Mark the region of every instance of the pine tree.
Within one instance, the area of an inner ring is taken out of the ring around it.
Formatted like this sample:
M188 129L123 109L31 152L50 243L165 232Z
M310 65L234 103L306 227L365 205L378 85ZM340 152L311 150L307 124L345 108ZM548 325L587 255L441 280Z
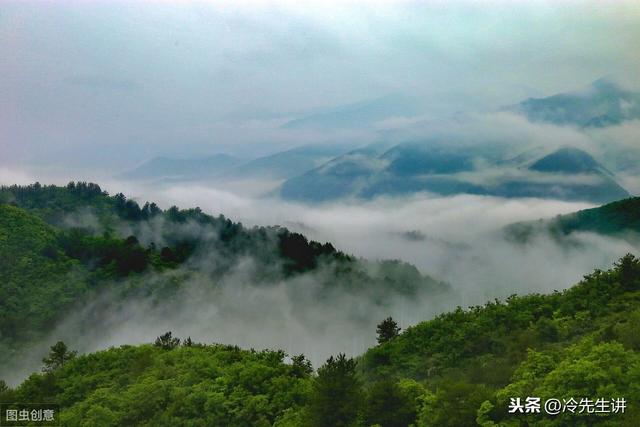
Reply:
M42 370L49 373L55 371L77 355L77 351L69 351L67 346L61 341L59 341L51 347L50 351L49 356L42 359L44 365Z
M377 338L377 342L380 344L387 342L397 337L401 329L395 321L390 317L385 319L377 326L376 331L378 335Z
M318 375L313 385L313 389L308 409L309 413L309 421L312 426L325 427L345 427L355 425L359 416L363 394L360 382L356 375L356 362L340 353L337 357L330 357L323 366L318 369Z
M180 344L180 339L176 337L172 337L172 333L173 332L169 331L164 334L156 338L154 345L161 348L166 350L170 350L176 347Z

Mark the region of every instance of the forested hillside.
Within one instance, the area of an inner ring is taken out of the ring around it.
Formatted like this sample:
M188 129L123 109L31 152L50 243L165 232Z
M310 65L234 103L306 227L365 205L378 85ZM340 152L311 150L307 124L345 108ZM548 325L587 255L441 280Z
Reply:
M400 332L392 319L386 319L378 327L378 345L356 360L339 355L331 358L314 373L308 361L302 355L289 358L281 351L246 351L232 346L198 344L166 335L157 338L154 345L125 346L78 357L60 343L52 348L50 356L44 359L44 373L36 373L15 389L0 385L0 401L54 402L61 405L63 425L135 425L174 426L178 425L289 426L520 426L525 425L548 426L636 426L640 421L640 341L637 331L640 326L640 262L629 254L608 271L595 271L571 289L549 295L512 296L505 302L496 301L465 310L459 309ZM625 399L626 408L598 413L581 403L586 410L550 416L543 413L507 413L511 399L531 397L581 402L585 399Z
M526 222L511 224L506 230L508 236L524 243L540 233L549 233L558 240L575 232L589 232L618 237L626 239L637 240L640 229L640 197L633 197L594 208L582 210L571 214L561 215L549 220L540 220L532 222Z
M420 414L421 425L430 426L480 425L522 425L526 422L536 425L637 425L640 421L640 352L640 336L637 332L640 327L640 263L633 255L626 255L609 271L597 270L585 276L582 282L562 292L545 295L512 296L503 302L495 301L465 310L461 308L410 328L398 337L369 350L360 360L360 371L366 380L373 383L388 378L410 378L421 382L428 387ZM564 399L625 397L631 403L626 415L618 417L588 414L564 414L546 419L538 413L521 417L506 413L510 398L529 396Z
M448 286L422 274L414 267L399 261L368 262L340 252L329 243L319 243L281 227L245 227L222 216L214 217L195 209L181 210L174 206L164 211L151 202L142 206L120 194L110 196L95 184L71 183L67 187L33 185L25 187L15 186L0 189L0 319L0 363L17 358L31 344L46 336L64 319L107 292L112 298L99 304L89 321L98 322L99 314L106 316L123 302L136 298L156 306L165 305L195 282L202 289L216 289L239 281L259 287L272 287L288 280L310 299L330 305L337 299L348 295L365 300L373 306L385 307L396 297L410 299L420 295L437 295L448 292ZM369 315L364 312L352 316L364 318ZM240 274L242 279L228 280Z
M640 335L640 262L630 253L619 260L610 271L595 270L574 287L547 295L514 296L467 309L459 308L402 331L391 317L383 320L368 333L379 343L354 360L337 353L314 371L305 355L289 356L282 351L255 351L222 344L196 342L188 336L148 336L146 345L125 345L81 356L59 341L43 359L42 370L14 387L0 382L0 402L50 402L60 404L63 425L234 426L415 426L640 425ZM372 263L344 254L327 243L314 242L280 227L244 227L221 216L213 218L197 209L161 209L152 204L139 205L121 195L109 196L95 184L71 183L66 188L51 186L6 187L0 190L0 327L3 364L16 363L32 344L46 337L61 320L108 289L117 297L102 308L106 313L133 297L159 304L174 299L192 274L204 279L204 286L214 287L247 256L254 260L245 275L258 286L269 287L284 279L313 273L321 286L304 290L318 303L337 304L336 296L352 295L382 307L396 294L408 299L424 293L434 297L447 290L446 286L419 273L413 266L393 261ZM541 413L508 413L513 398L569 401L626 399L626 410L565 412L552 416ZM616 218L626 227L635 227L631 214L621 218L623 207L615 204L576 216L592 228ZM95 313L83 320L93 335L102 333ZM300 281L295 286L308 286L310 282Z

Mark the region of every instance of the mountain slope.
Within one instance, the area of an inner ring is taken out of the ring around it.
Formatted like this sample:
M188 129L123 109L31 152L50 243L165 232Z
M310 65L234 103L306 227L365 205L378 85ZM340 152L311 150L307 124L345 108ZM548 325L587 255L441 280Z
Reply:
M58 235L55 230L40 219L19 208L0 204L0 347L6 350L8 345L15 341L29 341L40 335L37 333L57 318L57 313L66 307L87 289L87 283L81 279L81 273L77 271L78 263L62 252L57 244ZM3 353L2 358L8 356Z
M122 322L138 314L155 315L167 322L170 312L177 316L174 322L185 322L184 318L222 314L233 319L243 313L245 303L227 313L221 298L235 302L242 293L257 294L286 303L289 311L276 313L285 317L290 315L316 325L303 316L312 302L314 307L350 307L350 301L358 301L360 309L344 313L344 320L354 327L375 322L375 311L389 309L395 302L431 297L434 308L444 300L435 297L451 292L447 285L420 273L415 267L397 260L369 262L337 251L330 243L310 241L302 235L277 226L247 228L222 216L212 217L198 209L180 210L176 206L163 211L154 204L140 205L120 194L111 197L94 184L71 183L66 187L33 185L0 188L0 275L0 376L19 372L25 368L23 354L38 355L38 350L28 351L29 347L64 325L69 331L57 330L66 336L85 337L83 350L110 341L99 325L115 330L123 326ZM174 305L181 301L193 309L176 310ZM256 319L253 327L264 326L265 320ZM334 321L336 315L317 326ZM205 334L216 330L204 327ZM72 324L81 329L74 334Z
M166 179L173 180L186 180L209 179L216 177L235 166L239 165L242 161L235 157L224 154L217 154L212 156L202 158L186 159L176 159L164 157L157 157L145 162L136 168L121 175L123 179L152 180Z
M71 426L99 425L104 426L145 425L152 426L202 425L253 426L271 425L290 411L305 403L310 379L309 371L301 360L296 364L284 364L284 353L273 351L258 352L241 350L231 346L194 344L166 350L156 346L146 345L136 347L124 346L80 357L65 364L52 376L43 378L36 373L12 394L5 394L3 402L15 400L20 401L59 402L63 408L60 425Z
M619 261L612 270L605 272L597 270L577 285L565 291L546 295L512 296L504 302L497 301L465 310L459 309L409 328L398 337L369 350L360 359L361 373L371 381L384 377L416 379L430 385L432 392L426 395L419 425L502 425L508 426L529 423L540 425L633 425L640 420L640 408L635 407L623 416L593 417L562 413L554 417L543 414L507 414L509 399L533 396L550 399L626 397L628 403L640 399L640 343L635 332L640 325L640 262L629 254Z
M384 162L380 162L377 158L384 150L384 146L374 144L369 146L351 151L335 158L320 166L305 173L287 180L280 186L279 193L285 199L304 201L319 202L357 195L359 190L367 185L368 180L385 167Z
M577 92L563 93L544 98L530 98L510 109L522 114L532 121L548 122L560 125L574 125L582 127L603 127L620 124L625 121L640 118L640 93L625 90L613 82L603 78L595 81L587 88Z
M385 338L356 361L357 365L342 356L331 358L314 374L303 356L292 357L291 363L284 363L285 353L274 351L245 351L230 346L197 344L187 340L181 343L168 337L156 339L156 345L124 346L75 358L67 353L67 359L46 373L34 374L13 390L0 384L0 399L4 402L53 402L61 405L63 425L76 426L94 422L105 425L231 425L320 426L333 425L497 426L536 425L563 426L636 426L640 420L640 409L634 403L640 401L640 341L636 332L640 324L640 261L627 254L610 271L596 271L568 290L547 295L515 296L464 310L459 308ZM607 411L564 411L556 415L546 415L542 409L547 398L570 402L605 400ZM515 398L524 402L527 397L540 397L541 411L507 413ZM626 406L621 409L619 401L625 398Z
M330 145L307 145L276 153L268 156L258 158L242 164L222 174L221 178L226 179L266 178L269 179L287 179L304 173L315 168L331 159L344 153L346 149Z
M493 194L511 197L530 197L553 198L565 200L588 201L594 203L605 203L629 197L629 193L616 182L612 174L585 151L572 147L562 147L538 159L528 166L527 170L540 174L519 179L508 180L494 189Z
M521 242L525 242L539 234L548 233L559 239L577 232L589 232L635 240L640 232L640 197L635 197L614 202L595 208L587 209L570 214L560 215L552 219L512 224L505 229L506 234L511 238Z
M629 193L616 182L613 175L587 153L576 148L564 147L530 160L528 154L521 156L524 164L516 163L517 158L506 161L498 148L490 145L477 146L447 145L441 142L401 143L382 153L374 151L367 152L355 151L339 157L313 170L284 182L280 189L281 196L286 199L314 202L322 202L346 197L369 198L384 195L404 195L419 192L428 192L443 195L465 194L488 195L503 197L531 197L604 203L628 197Z
M532 164L529 169L541 172L558 173L568 174L577 173L592 173L605 171L603 167L591 156L587 153L581 150L571 147L563 147L539 159Z
M396 94L392 94L383 97L335 108L331 110L313 114L292 120L281 126L286 129L334 129L357 128L368 127L379 121L390 118L415 116L418 112L417 102L413 99L408 97Z

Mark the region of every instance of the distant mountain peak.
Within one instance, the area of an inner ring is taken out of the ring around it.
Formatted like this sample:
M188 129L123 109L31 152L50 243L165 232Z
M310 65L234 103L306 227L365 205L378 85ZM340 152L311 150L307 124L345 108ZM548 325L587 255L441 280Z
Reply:
M620 90L621 88L619 84L609 76L605 76L599 78L591 83L590 87L603 91Z
M322 129L326 128L339 129L368 126L382 120L397 117L413 117L419 113L418 101L412 97L396 93L387 95L350 104L338 106L330 109L294 119L281 126L286 129L294 129L311 128Z
M558 125L572 125L584 128L600 128L619 124L628 120L640 119L640 93L626 90L610 77L603 77L596 80L584 89L576 91L561 93L542 98L530 98L508 109L523 115L533 122L546 122Z
M605 169L589 154L583 150L572 146L564 146L545 156L534 162L529 169L541 172L574 173L590 173Z
M183 179L210 178L219 174L239 164L241 159L223 153L220 153L207 156L191 158L172 158L164 156L155 157L143 163L136 168L120 175L120 178L129 179L149 179L153 180L170 178L175 179Z

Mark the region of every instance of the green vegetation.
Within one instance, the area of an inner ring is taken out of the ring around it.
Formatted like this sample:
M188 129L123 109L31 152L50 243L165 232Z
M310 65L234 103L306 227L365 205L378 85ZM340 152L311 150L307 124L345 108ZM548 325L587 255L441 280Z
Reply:
M177 338L168 333L157 338L155 345L124 346L77 357L60 342L53 347L43 373L34 373L16 389L0 386L0 401L25 401L54 402L61 404L64 425L215 425L248 426L260 425L289 426L518 426L525 425L548 426L637 426L640 419L640 343L640 261L627 254L608 272L596 270L573 288L548 295L514 296L505 301L444 314L387 339L355 360L341 354L331 358L313 374L310 363L301 354L286 361L285 353L277 351L247 351L231 346L199 344ZM563 413L557 416L507 413L511 399L531 397L545 399L626 398L627 407L624 413L612 414ZM394 325L387 318L380 325Z
M119 347L80 356L59 341L43 360L43 369L13 389L0 380L0 402L55 402L61 405L63 426L115 426L126 425L175 426L419 426L638 426L640 417L640 261L628 253L608 271L596 270L570 289L546 295L513 296L466 309L460 308L401 331L393 318L383 319L371 335L377 334L379 344L353 360L340 353L314 371L304 355L288 357L281 351L256 351L215 344L194 343L189 337L181 339L168 332L156 338L154 344ZM143 292L150 298L166 298L205 254L217 250L234 259L249 253L257 258L257 274L274 280L321 271L331 272L318 298L329 298L333 289L372 295L383 303L389 291L410 295L431 282L410 266L395 261L369 265L335 250L331 245L314 242L281 228L247 228L224 219L207 216L198 210L159 210L147 217L130 207L121 212L122 198L108 196L94 189L91 203L69 196L71 190L46 187L26 189L0 191L6 203L0 205L0 317L2 357L15 356L24 343L18 337L23 333L33 343L77 303L103 289L115 288L123 299L132 292ZM541 413L507 413L513 398L570 399L626 398L626 412L615 414L563 413L552 417ZM94 206L99 225L96 230L65 225L65 214ZM157 243L149 241L142 230L157 223L165 233ZM169 283L145 280L157 273L174 271ZM211 285L231 264L220 263L210 274ZM179 225L200 226L196 235L186 233ZM49 203L37 194L50 191L55 200Z
M337 279L326 280L326 288L342 286L353 292L366 291L380 300L391 294L398 293L410 295L426 290L430 292L446 291L447 287L431 278L422 276L414 266L398 261L385 261L373 263L358 259L337 250L329 243L310 241L304 236L279 226L247 228L220 215L216 217L205 214L198 208L181 210L175 206L162 210L154 203L145 203L141 209L138 203L120 194L110 196L94 183L71 183L64 187L39 185L0 187L0 206L17 208L34 223L38 217L40 226L57 239L50 242L54 250L80 262L91 271L104 270L109 278L123 277L153 269L173 268L190 261L215 256L214 276L218 278L227 273L243 258L250 257L257 262L256 277L263 282L327 268ZM4 233L16 236L21 231L3 222ZM9 242L6 250L12 250L13 242ZM30 244L24 246L25 250L32 248Z
M44 372L51 373L58 369L71 360L77 355L77 351L69 351L66 345L62 341L58 341L55 345L52 346L48 357L43 358L42 362L44 363L43 370Z
M378 345L392 340L397 337L401 329L395 321L390 317L385 319L378 325L376 330L377 334L377 339Z
M536 425L637 425L640 421L640 408L631 404L625 415L570 418L571 414L547 418L539 414L523 416L506 414L510 397L573 398L625 397L628 402L640 402L640 341L636 332L640 326L640 262L631 255L626 255L609 271L596 271L568 290L547 295L512 296L504 302L496 301L465 310L461 308L410 328L396 338L371 349L361 357L359 367L362 375L368 382L391 378L397 379L410 378L424 384L428 391L423 399L418 425L430 426L451 425L475 425L477 418L485 425L518 425L525 420Z
M83 272L78 269L79 262L67 256L57 243L58 236L54 229L38 218L21 209L7 205L0 205L0 274L2 286L0 286L0 345L21 338L27 340L35 339L38 331L54 319L58 310L63 309L85 292L88 284L83 279Z
M61 420L63 426L131 426L135 425L158 426L269 426L288 413L306 403L310 388L309 373L301 372L295 365L283 363L284 353L275 351L243 351L236 347L216 345L179 346L170 350L150 345L136 346L125 346L75 358L49 373L33 375L17 388L2 394L2 401L19 401L59 402L63 409Z
M551 220L540 220L532 222L523 222L510 225L506 230L507 235L517 241L526 242L539 233L544 232L549 233L555 238L559 240L575 232L589 232L620 237L637 241L640 230L640 197L634 197L607 204L596 208L588 209L565 215L559 215Z
M340 252L329 243L310 241L304 236L281 227L245 227L222 216L213 217L204 213L198 208L182 210L174 206L164 211L151 202L142 206L120 194L111 197L96 184L79 182L62 187L40 185L0 187L0 373L13 360L21 360L30 345L43 339L69 314L108 291L113 296L112 307L132 297L140 297L152 303L171 300L195 277L202 286L214 288L244 260L252 259L249 281L257 286L271 286L302 275L312 275L314 298L327 301L345 294L361 295L381 307L397 296L409 298L421 292L433 294L448 291L445 285L421 274L415 267L399 261L368 262Z
M614 234L619 235L623 233L632 231L637 233L640 232L640 198L636 197L615 202L596 208L583 210L573 214L560 216L556 220L552 222L552 227L563 234L568 234L577 231L586 231L604 234Z

